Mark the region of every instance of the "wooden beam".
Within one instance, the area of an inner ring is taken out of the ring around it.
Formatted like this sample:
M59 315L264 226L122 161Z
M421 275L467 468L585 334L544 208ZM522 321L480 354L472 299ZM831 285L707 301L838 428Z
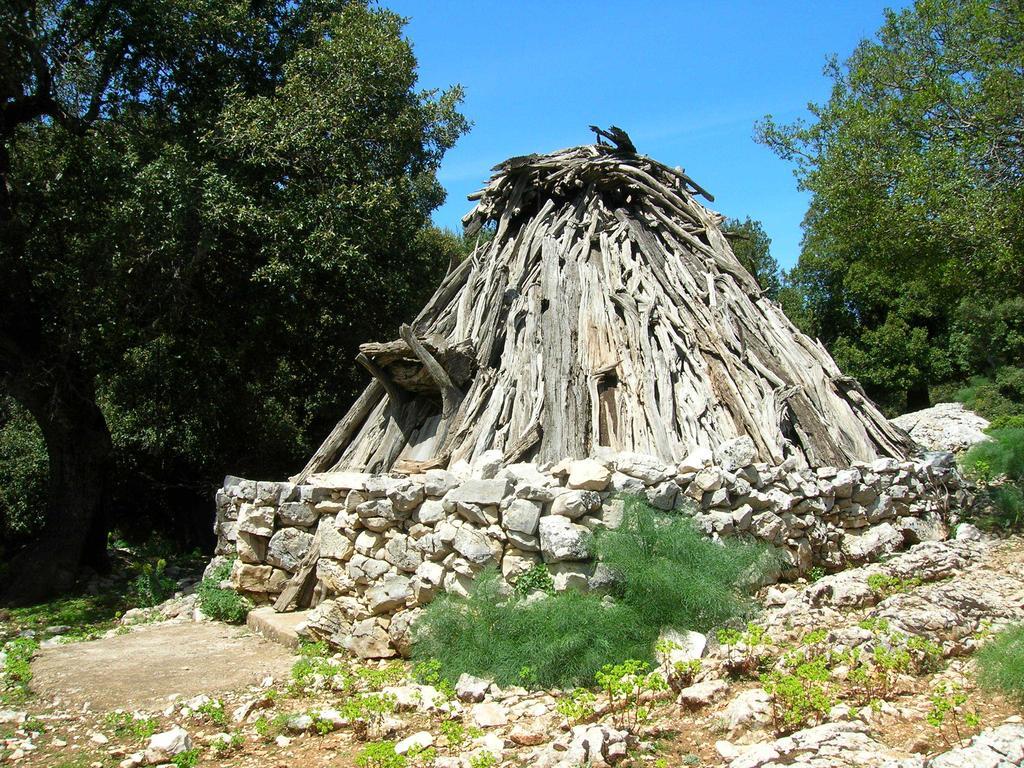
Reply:
M393 379L387 371L376 365L365 353L361 352L354 359L361 365L383 386L389 398L394 405L402 405L408 398L405 392L397 386Z
M329 468L333 459L351 438L386 392L382 384L374 378L343 418L338 423L311 458L305 467L296 475L290 478L291 483L301 484L312 474Z
M278 612L286 612L303 609L309 606L316 582L316 566L320 556L320 533L318 529L314 536L309 550L300 563L295 573L285 586L282 592L274 604L274 610Z

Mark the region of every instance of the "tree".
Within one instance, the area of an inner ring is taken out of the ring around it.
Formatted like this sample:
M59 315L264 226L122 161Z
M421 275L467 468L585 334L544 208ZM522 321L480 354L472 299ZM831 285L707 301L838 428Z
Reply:
M301 454L304 432L332 421L356 381L349 364L357 344L408 314L446 264L420 233L444 195L434 175L442 156L468 126L457 110L461 91L416 92L415 60L398 16L353 0L251 2L194 0L17 0L0 10L4 44L0 52L0 223L0 384L29 411L41 430L48 454L49 488L42 539L20 556L8 597L25 602L68 587L81 563L103 568L109 518L115 436L137 443L142 462L171 445L170 455L192 463L233 453L241 470Z
M723 228L735 254L746 270L753 276L767 296L772 299L777 299L781 288L779 265L770 252L771 240L765 231L761 222L747 217L743 221L734 218L725 220Z
M800 187L812 193L800 261L790 277L802 304L799 312L851 373L863 379L869 392L894 411L928 404L928 385L976 372L962 365L950 346L960 305L997 303L1020 294L1024 284L1024 141L1024 69L1024 9L1017 0L918 0L912 8L888 13L876 39L862 41L844 64L832 59L824 70L834 83L828 103L808 105L813 119L784 126L767 117L758 128L759 139L795 165Z

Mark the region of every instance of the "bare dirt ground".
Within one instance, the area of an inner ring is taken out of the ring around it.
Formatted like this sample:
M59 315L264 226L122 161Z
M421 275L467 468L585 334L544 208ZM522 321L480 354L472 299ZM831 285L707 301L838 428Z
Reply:
M293 661L292 651L241 628L215 623L164 624L141 628L128 634L92 641L64 645L42 651L33 663L32 691L44 699L59 697L68 704L89 705L93 710L134 709L161 709L174 697L188 698L200 694L215 695L258 684L268 674L276 679L286 677Z

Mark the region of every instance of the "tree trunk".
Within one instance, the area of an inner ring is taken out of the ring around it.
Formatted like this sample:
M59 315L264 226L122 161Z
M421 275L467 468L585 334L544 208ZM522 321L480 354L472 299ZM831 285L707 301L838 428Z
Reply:
M29 604L71 589L81 567L88 566L102 573L108 569L106 551L108 527L106 512L108 483L112 458L112 442L104 417L97 404L92 380L64 369L57 376L8 382L11 394L29 410L41 428L49 457L49 486L45 521L41 539L15 556L11 572L13 577L3 596L4 603Z

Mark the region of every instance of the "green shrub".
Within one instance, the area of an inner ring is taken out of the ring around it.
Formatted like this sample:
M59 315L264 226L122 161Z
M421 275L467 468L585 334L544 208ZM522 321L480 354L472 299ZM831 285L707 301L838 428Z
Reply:
M641 621L649 627L687 629L704 632L748 611L751 606L743 595L759 585L765 573L777 567L778 561L765 546L726 539L721 543L713 542L697 529L689 518L659 514L639 497L626 498L623 522L619 528L602 531L596 538L597 557L616 575L614 594L637 613Z
M129 603L134 607L151 607L162 603L173 595L176 585L174 580L166 577L165 572L167 564L166 559L160 558L154 562L143 564L141 571L132 584L128 596Z
M989 429L988 434L992 439L975 445L968 452L962 461L963 468L969 472L977 472L979 464L984 468L983 474L988 474L990 478L1004 475L1011 480L1018 480L1024 477L1024 428L1004 428L1002 429Z
M239 624L244 622L248 613L252 608L251 602L234 591L220 587L220 583L229 577L232 565L231 560L216 567L207 578L203 579L197 587L198 602L201 612L211 618L228 623Z
M991 642L982 647L977 656L980 682L987 687L1000 690L1024 705L1024 624L1018 624L1007 628L996 634Z
M629 499L620 529L602 532L596 539L596 550L615 575L614 600L606 603L596 595L565 591L534 602L503 593L500 577L494 569L487 569L476 579L466 599L444 594L428 606L414 628L413 656L420 661L436 660L441 677L453 682L464 672L493 679L501 685L568 686L591 683L602 667L631 659L652 662L654 644L662 627L706 631L715 625L744 613L750 606L743 594L773 562L762 547L729 541L719 545L703 537L688 518L659 514L640 500Z
M355 765L359 768L405 768L407 761L405 757L395 752L395 743L391 741L382 741L369 744L358 754L355 760Z
M986 486L985 491L992 507L985 518L979 521L986 527L1015 528L1024 523L1024 428L1016 427L988 429L991 440L977 444L970 449L961 462L965 471Z

